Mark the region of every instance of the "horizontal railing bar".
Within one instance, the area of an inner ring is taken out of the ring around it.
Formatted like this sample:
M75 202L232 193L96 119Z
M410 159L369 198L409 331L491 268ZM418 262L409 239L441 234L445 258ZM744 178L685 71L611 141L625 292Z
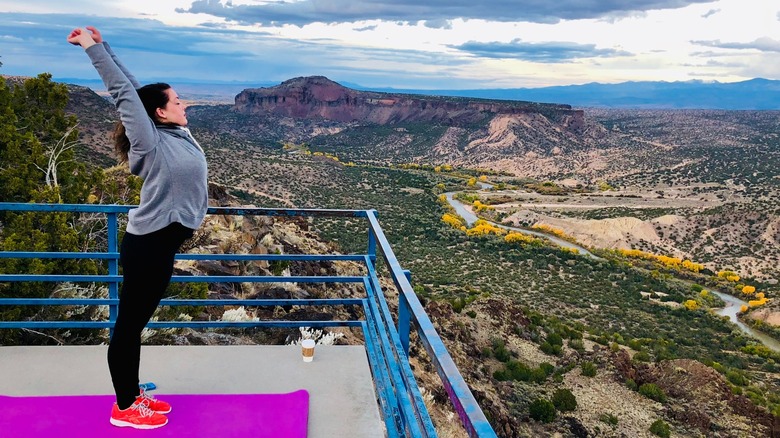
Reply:
M288 209L258 208L208 207L207 214L232 215L290 216L333 217L366 217L366 210L332 209ZM126 213L138 206L134 205L102 204L52 204L14 203L0 202L0 210L15 211L60 212L112 213Z
M272 261L276 260L295 261L362 261L365 256L356 254L340 255L293 254L177 254L175 258L178 260L233 260L237 261L248 260L267 260ZM119 259L119 253L95 252L33 252L11 251L0 251L0 258L37 259Z
M209 207L207 213L209 214L232 215L242 215L287 216L336 217L366 217L366 210L330 209L283 209L261 208L243 208L221 207Z
M244 306L253 307L297 305L324 306L345 305L362 305L364 299L358 298L347 298L341 299L336 298L332 299L208 299L162 299L159 306ZM94 298L4 298L0 300L0 306L7 305L11 306L16 305L93 305L98 306L115 305L119 304L119 299Z
M363 277L358 276L236 276L173 276L171 282L194 283L229 283L234 282L283 283L362 283ZM19 274L0 274L0 282L17 282L21 281L36 282L122 282L122 275L41 275Z
M305 254L193 254L189 253L187 254L177 254L175 259L182 260L275 260L298 261L362 261L364 256L355 254L341 255L327 255Z
M33 252L11 251L2 251L0 254L0 258L31 259L113 259L119 259L119 253L112 253L102 252L98 253L92 252Z
M20 282L24 281L29 282L101 282L122 282L122 275L53 275L16 274L0 274L0 282Z
M359 320L308 321L296 321L277 320L273 321L155 321L149 322L146 327L153 328L254 328L259 327L272 328L312 327L316 328L337 327L361 327L363 321ZM0 321L0 329L22 329L26 328L39 329L84 328L113 328L114 323L106 321Z
M363 281L363 277L359 276L212 276L173 276L171 281L178 282L203 282L212 283L235 282L282 283L359 283Z
M52 212L76 212L99 213L125 213L138 206L132 205L106 204L57 204L35 203L12 203L0 202L0 210L15 211Z

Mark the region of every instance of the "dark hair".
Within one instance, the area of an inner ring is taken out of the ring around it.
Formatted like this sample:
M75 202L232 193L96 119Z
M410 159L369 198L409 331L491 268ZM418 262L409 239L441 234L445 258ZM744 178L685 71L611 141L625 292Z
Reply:
M136 90L142 102L148 116L156 122L158 122L155 113L158 108L164 108L167 104L169 100L166 90L172 87L166 83L152 83L144 86ZM130 142L126 134L125 128L121 121L116 124L113 135L115 151L121 164L128 160L128 153L130 149Z

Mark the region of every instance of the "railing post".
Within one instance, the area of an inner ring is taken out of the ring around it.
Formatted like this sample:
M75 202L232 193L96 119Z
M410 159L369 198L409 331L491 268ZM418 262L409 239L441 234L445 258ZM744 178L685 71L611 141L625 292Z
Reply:
M401 344L404 352L408 357L409 353L410 320L410 311L408 303L404 294L399 292L398 313L398 331ZM411 284L411 272L408 270L403 270L403 272L410 284Z
M377 257L376 254L376 244L377 246L376 238L372 230L371 224L369 222L368 231L368 241L367 254L372 262L375 266ZM379 214L375 210L370 210L376 215Z
M107 241L108 243L107 251L114 254L118 254L118 236L117 215L116 211L107 213L108 237ZM116 321L118 313L118 305L112 303L109 307L109 321L111 324L109 331L111 337L113 334L113 326ZM110 299L118 299L119 295L119 280L109 281L108 287ZM108 259L108 274L114 276L119 275L118 266L118 256Z

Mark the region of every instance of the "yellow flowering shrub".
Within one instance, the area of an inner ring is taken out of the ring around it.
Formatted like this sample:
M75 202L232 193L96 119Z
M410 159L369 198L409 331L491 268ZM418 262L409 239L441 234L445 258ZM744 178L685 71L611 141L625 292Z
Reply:
M464 225L463 220L460 216L453 214L449 213L445 213L442 217L442 221L447 224L456 229L461 229Z
M693 272L697 273L704 269L704 265L697 263L691 261L686 259L682 262L682 266L683 268Z
M518 232L509 232L504 238L505 243L511 244L515 243L526 244L534 244L542 242L538 239Z
M562 238L568 237L563 230L544 224L534 224L532 228L552 234Z
M717 276L720 278L727 279L725 280L736 282L740 280L740 277L735 272L726 270L722 270L717 273Z
M477 220L472 228L466 230L467 236L479 236L493 234L498 235L502 235L506 233L506 231L486 221L482 220Z
M634 249L619 249L618 253L627 257L637 258L659 262L668 268L679 269L685 269L697 273L705 268L703 265L687 259L684 260L680 258L662 255L657 255Z
M472 205L476 213L486 211L494 210L496 209L492 206L485 204L481 203L479 200L475 200Z
M747 304L751 307L756 307L761 306L767 303L768 299L766 298L762 298L760 299L754 300L750 300Z

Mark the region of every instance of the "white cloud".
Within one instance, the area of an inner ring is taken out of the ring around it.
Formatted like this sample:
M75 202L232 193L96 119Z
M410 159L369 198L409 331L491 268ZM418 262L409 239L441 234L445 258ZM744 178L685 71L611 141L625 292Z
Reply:
M323 74L337 80L369 86L475 88L497 85L515 87L637 80L686 80L696 76L717 77L722 81L747 79L750 72L760 71L763 77L780 79L780 66L761 55L777 51L780 44L779 15L771 2L658 0L626 0L602 2L528 0L525 12L506 12L518 6L507 1L437 0L422 3L417 0L335 0L317 3L309 0L291 2L234 0L232 9L253 6L243 11L273 11L274 25L256 25L258 15L240 22L231 10L222 17L203 13L176 13L175 8L190 9L194 4L210 6L193 0L111 0L31 1L7 0L0 5L0 45L4 73L45 69L59 75L90 74L90 66L61 44L70 27L97 23L117 46L134 62L141 77L164 74L165 68L184 78L209 79L285 80L296 75ZM228 3L211 1L210 7L220 12ZM23 21L38 22L36 26L24 26ZM64 56L76 65L63 65ZM31 13L24 15L8 15L13 11Z

